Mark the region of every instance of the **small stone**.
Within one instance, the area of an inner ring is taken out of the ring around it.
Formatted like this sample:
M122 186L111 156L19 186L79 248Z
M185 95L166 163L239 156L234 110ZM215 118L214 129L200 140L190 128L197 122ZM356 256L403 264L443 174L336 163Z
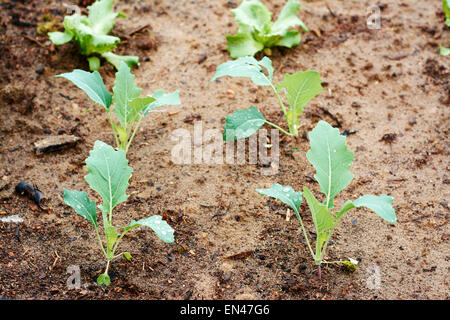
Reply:
M40 154L48 152L57 151L69 147L73 146L81 140L80 138L72 135L60 135L56 136L51 136L42 140L35 142L34 147L36 154Z
M37 66L36 70L35 70L37 74L43 74L45 70L45 68L44 64L40 63L38 63Z

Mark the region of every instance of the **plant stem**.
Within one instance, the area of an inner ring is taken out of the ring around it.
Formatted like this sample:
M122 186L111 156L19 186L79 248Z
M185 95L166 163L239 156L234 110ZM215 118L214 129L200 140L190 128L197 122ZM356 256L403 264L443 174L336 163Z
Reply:
M334 229L331 231L330 231L326 241L325 242L323 246L322 252L322 256L324 256L328 245L329 241L330 240L332 235L334 231Z
M129 230L123 232L122 233L118 239L116 241L113 247L112 254L114 255L115 252L118 248L120 242L125 235Z
M124 151L127 153L130 146L137 132L144 117L141 116L134 130L132 135L129 140Z
M289 136L294 136L294 135L286 131L277 125L266 120L265 122L269 125L273 126L274 127L283 133Z
M106 274L107 276L108 273L111 260L107 260L107 264L104 274Z
M336 264L348 262L349 261L322 261L322 263L327 264Z
M110 111L107 112L107 113L110 124L113 130L115 140L116 144L116 147L119 148L119 140L115 129L114 128L113 122L110 114Z
M313 257L315 258L315 255L313 251L307 235L306 230L302 221L300 214L295 210L296 215L299 221L300 221L301 227L307 243L307 245Z
M276 97L279 103L283 113L287 121L287 111L279 94L274 85L271 83L270 85L275 94Z
M107 254L103 245L103 243L101 239L100 235L98 231L98 228L95 228L96 233L97 237L98 240L103 253L105 256L106 258L107 256Z

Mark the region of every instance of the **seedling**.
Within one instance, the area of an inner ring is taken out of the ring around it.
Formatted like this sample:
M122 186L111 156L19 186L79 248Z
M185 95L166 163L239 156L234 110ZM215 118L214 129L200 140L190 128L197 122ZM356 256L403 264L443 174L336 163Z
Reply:
M113 11L113 6L114 0L98 0L93 5L88 7L89 15L86 16L76 13L70 16L66 16L63 23L65 30L64 32L52 32L48 33L51 41L56 45L62 45L72 41L76 43L80 50L81 54L88 57L89 66L91 71L99 70L100 64L99 56L102 57L119 69L121 62L124 62L131 67L139 64L139 58L135 56L123 56L117 55L111 52L117 45L121 39L107 34L113 29L116 18L126 18L125 14L121 12L117 13Z
M249 77L256 85L263 86L270 86L276 97L288 125L290 131L286 131L279 126L266 120L260 111L253 106L248 110L240 110L231 115L226 117L226 123L224 131L224 140L229 141L242 138L246 138L257 132L265 123L288 135L297 137L300 124L299 116L303 113L304 108L307 103L323 91L319 73L315 71L298 72L294 74L286 74L282 83L273 83L273 76L274 70L272 66L272 62L269 58L265 57L259 61L252 57L248 56L224 63L217 67L215 75L211 81L213 81L225 76L240 77ZM290 108L286 108L280 93L285 93ZM263 72L265 67L267 74Z
M131 73L130 69L123 61L116 74L116 78L112 95L106 88L102 78L97 70L92 73L81 70L75 70L72 72L59 75L56 77L62 77L67 79L81 89L96 103L104 107L107 113L114 135L116 143L116 147L127 152L139 128L142 121L148 114L151 110L164 105L180 105L179 91L165 94L163 90L158 90L151 95L146 97L140 97L142 89L137 87L134 81L135 77ZM119 122L112 120L112 113L114 113ZM111 106L114 101L114 107Z
M131 256L127 251L116 255L116 252L122 239L130 230L143 226L152 229L161 240L168 243L174 243L174 230L158 215L136 221L134 219L128 226L117 228L113 225L112 218L112 213L116 206L128 200L128 195L125 193L129 185L129 180L133 170L128 165L125 152L121 150L117 151L110 146L100 141L96 141L94 147L86 161L89 174L84 177L91 189L101 196L103 203L97 207L102 211L104 235L105 241L102 240L99 230L99 226L97 220L97 215L96 202L89 199L87 192L73 191L64 189L64 202L71 207L81 216L91 222L94 227L99 244L106 259L106 271L97 278L98 285L110 285L110 278L108 273L111 262L115 259L123 255L127 260L131 260Z
M289 0L282 10L276 22L272 22L272 13L259 0L244 0L238 8L231 10L236 20L239 24L238 34L232 35L227 35L228 50L232 58L236 58L255 55L259 51L264 50L266 54L270 54L270 47L281 46L290 48L297 45L301 42L301 35L299 31L289 29L299 26L305 31L309 30L300 19L295 15L300 9L299 1Z
M315 178L320 186L320 190L326 198L324 203L319 202L307 187L303 187L303 192L295 192L291 186L284 186L274 183L270 189L257 189L260 194L269 196L279 200L288 205L293 209L300 223L308 247L315 262L319 267L319 279L321 275L321 263L335 263L342 264L348 267L352 265L352 261L324 261L325 253L330 239L340 220L346 212L354 208L366 207L372 210L382 218L390 223L396 223L397 219L392 205L393 198L383 194L379 196L371 195L365 195L353 201L346 201L339 211L334 210L334 198L344 189L348 186L354 177L350 170L354 156L353 152L346 147L346 137L340 134L338 129L331 127L326 121L320 121L314 130L309 133L310 149L307 153L307 158L316 170ZM304 196L311 212L316 231L316 247L314 253L299 211Z

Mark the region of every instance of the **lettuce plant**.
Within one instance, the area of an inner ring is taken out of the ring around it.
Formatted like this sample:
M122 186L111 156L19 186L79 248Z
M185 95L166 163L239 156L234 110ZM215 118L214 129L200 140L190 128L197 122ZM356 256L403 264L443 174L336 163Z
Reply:
M161 240L168 243L174 243L174 230L158 215L136 221L133 220L128 226L118 228L113 225L112 216L114 210L116 206L126 201L129 197L126 193L133 170L128 165L125 152L121 150L117 151L110 146L100 141L96 141L94 147L86 161L88 173L85 178L91 189L98 193L102 199L102 204L98 206L102 214L104 235L105 241L102 240L99 229L101 229L97 221L97 208L95 201L90 200L86 192L74 191L64 189L64 202L71 207L81 216L90 221L95 230L97 238L103 254L106 259L106 271L97 278L98 285L110 285L110 278L108 273L111 262L115 259L123 255L127 260L131 260L131 255L127 251L116 255L117 250L122 239L131 230L142 226L151 228Z
M122 61L117 73L112 95L106 88L102 78L97 70L92 73L81 70L75 70L72 72L59 75L56 77L62 77L67 79L85 92L94 102L103 106L107 114L112 127L116 143L116 147L127 152L139 128L142 121L152 109L165 105L176 105L180 104L179 95L179 90L172 93L165 94L163 90L157 90L152 95L145 97L140 97L142 89L137 87L134 81L136 79L127 65ZM112 117L113 112L119 121L114 121ZM114 101L114 106L111 105Z
M135 56L123 56L117 55L111 52L121 40L119 38L108 34L114 26L116 17L126 18L126 15L121 12L117 13L113 11L113 6L114 0L98 0L93 5L88 7L89 15L74 14L70 16L66 16L63 23L65 30L64 32L52 32L48 33L50 40L56 45L62 45L72 41L77 44L82 54L87 57L91 71L98 70L100 66L100 62L99 55L115 66L117 70L120 66L121 62L125 62L128 66L139 65L139 58Z
M309 133L310 149L307 153L307 158L317 171L314 177L320 185L320 191L325 195L325 201L321 202L315 198L313 194L307 187L303 187L303 192L295 192L292 187L274 184L268 189L257 189L258 193L275 198L290 206L294 211L300 223L308 247L315 262L319 267L319 278L321 274L320 264L325 263L339 263L347 265L352 265L351 261L337 261L329 262L324 260L325 253L330 239L342 216L353 208L366 207L372 210L383 219L390 223L396 223L397 219L392 204L394 199L386 195L366 195L352 201L346 201L339 210L334 210L334 199L340 192L348 186L354 177L350 170L354 156L353 152L347 149L346 137L340 134L338 129L334 128L325 121L320 121L314 130ZM300 214L300 208L304 196L311 212L316 231L316 242L315 251L313 250Z
M272 22L272 13L259 0L244 0L238 8L231 10L236 20L239 24L238 34L232 35L227 35L228 50L232 58L237 58L247 56L252 56L258 52L265 49L267 54L271 47L278 46L282 46L290 48L299 44L301 40L301 35L299 31L289 29L299 26L305 31L309 31L304 24L295 14L301 9L299 1L289 0L282 10L276 22Z
M294 74L286 74L282 83L273 83L273 75L274 71L271 60L265 57L259 61L252 57L248 56L226 62L217 67L215 75L211 81L213 81L225 76L240 77L246 77L251 79L256 85L263 86L268 86L273 90L287 123L290 131L286 131L279 126L266 120L260 111L253 106L247 110L240 110L231 115L226 117L226 123L224 131L224 140L229 141L242 138L247 138L257 131L265 124L267 124L290 136L298 136L298 132L300 125L300 121L299 117L303 112L305 105L316 96L323 91L319 73L315 71L298 72ZM281 95L283 92L289 104L290 108L286 108ZM262 72L264 67L267 73Z

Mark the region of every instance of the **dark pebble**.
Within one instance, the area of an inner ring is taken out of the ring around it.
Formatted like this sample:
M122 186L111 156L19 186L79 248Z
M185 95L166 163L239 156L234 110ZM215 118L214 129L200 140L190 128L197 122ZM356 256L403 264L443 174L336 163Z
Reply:
M39 74L43 74L45 70L45 68L44 64L40 63L39 62L36 69L36 73Z

